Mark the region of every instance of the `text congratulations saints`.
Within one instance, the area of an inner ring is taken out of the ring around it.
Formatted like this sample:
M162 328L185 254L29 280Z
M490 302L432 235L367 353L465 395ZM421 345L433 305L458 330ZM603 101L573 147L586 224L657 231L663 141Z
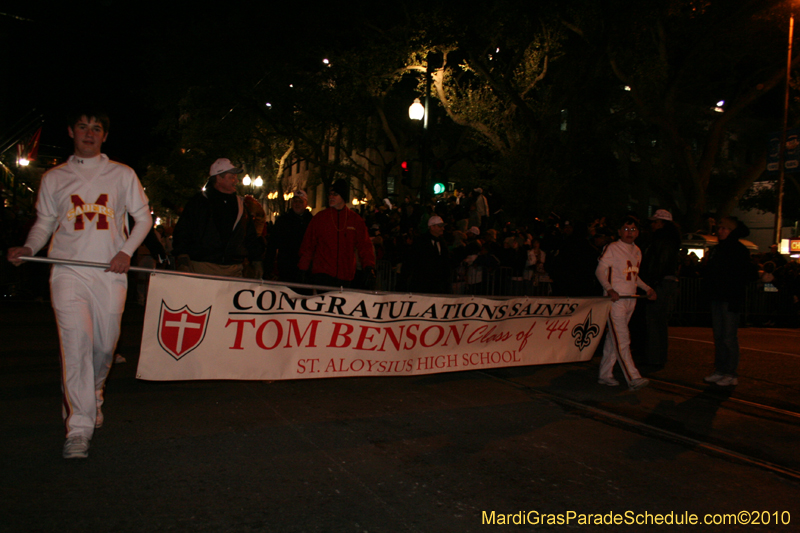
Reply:
M460 302L448 303L444 300L415 309L419 302L413 299L375 302L368 306L364 299L353 298L354 293L349 293L347 297L325 294L312 297L305 297L282 291L264 290L257 292L248 288L234 293L231 304L238 311L232 311L228 314L308 313L373 320L423 319L429 321L461 320L465 319L480 320L502 320L511 318L548 317L561 317L570 316L580 304L573 302L524 302L517 301L512 304L501 302L494 304L471 302Z

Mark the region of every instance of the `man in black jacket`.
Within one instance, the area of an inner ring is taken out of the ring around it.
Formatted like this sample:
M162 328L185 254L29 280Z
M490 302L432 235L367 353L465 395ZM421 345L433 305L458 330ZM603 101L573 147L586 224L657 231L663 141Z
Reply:
M298 267L299 251L304 235L313 215L307 208L308 204L307 194L303 190L299 190L294 193L291 202L291 209L278 218L270 234L265 257L266 272L271 275L274 263L277 268L278 280L288 282L301 282L301 272Z
M656 371L662 369L667 362L669 313L670 307L676 298L679 284L677 274L681 244L680 231L674 223L670 212L660 208L650 219L653 232L650 243L645 249L639 274L642 279L656 291L657 300L647 300L645 304L646 330L647 341L644 360L647 370Z
M236 194L236 186L242 169L234 166L229 159L223 158L212 163L209 180L205 188L188 202L175 228L173 235L173 246L177 269L181 271L233 277L242 277L244 259L249 259L256 272L261 272L261 262L264 250L263 242L257 234L252 220L244 206L243 198Z

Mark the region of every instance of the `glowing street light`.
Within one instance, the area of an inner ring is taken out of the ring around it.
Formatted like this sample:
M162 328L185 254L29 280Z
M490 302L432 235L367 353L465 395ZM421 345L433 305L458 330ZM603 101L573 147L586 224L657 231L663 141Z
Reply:
M250 177L247 173L242 180L242 184L247 187L250 187L251 192L255 192L255 188L260 188L263 184L263 179L259 175L255 180Z
M422 105L419 98L416 98L412 104L409 108L409 117L413 120L422 120L425 115L425 106Z

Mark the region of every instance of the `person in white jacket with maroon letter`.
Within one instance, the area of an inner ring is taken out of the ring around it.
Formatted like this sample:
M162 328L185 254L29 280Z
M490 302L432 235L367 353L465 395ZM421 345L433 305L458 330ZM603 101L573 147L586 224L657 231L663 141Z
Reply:
M8 253L9 261L19 266L22 256L32 256L52 238L48 255L53 258L110 264L105 271L96 268L65 265L54 265L50 279L52 304L55 312L60 339L63 401L62 411L67 437L62 454L64 458L86 458L94 429L103 425L103 391L118 338L127 289L127 275L131 258L150 230L152 223L148 201L138 177L130 167L112 161L99 151L108 134L109 122L105 113L86 109L75 114L67 130L74 143L74 153L67 162L50 170L43 175L36 205L37 219L22 247L11 248ZM132 232L127 224L128 213L136 222Z
M616 386L620 384L613 376L614 365L618 360L629 389L636 390L645 387L650 381L642 377L632 361L628 324L635 308L635 296L638 287L646 292L649 299L656 300L656 292L638 277L642 254L634 242L639 233L638 221L635 217L627 216L618 232L621 239L606 246L599 260L596 275L605 292L613 302L609 316L608 325L609 329L604 346L600 366L598 383L610 386Z

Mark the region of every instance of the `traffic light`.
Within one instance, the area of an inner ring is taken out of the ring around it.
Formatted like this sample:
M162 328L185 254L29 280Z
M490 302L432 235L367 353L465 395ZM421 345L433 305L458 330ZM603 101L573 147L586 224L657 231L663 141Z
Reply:
M437 182L433 184L433 192L436 196L445 192L445 185L442 183Z
M401 169L401 180L403 184L407 187L412 187L412 179L411 166L408 161L402 161L400 165Z

